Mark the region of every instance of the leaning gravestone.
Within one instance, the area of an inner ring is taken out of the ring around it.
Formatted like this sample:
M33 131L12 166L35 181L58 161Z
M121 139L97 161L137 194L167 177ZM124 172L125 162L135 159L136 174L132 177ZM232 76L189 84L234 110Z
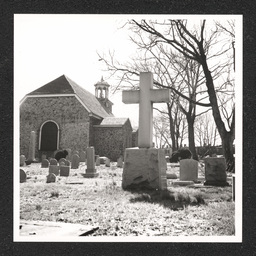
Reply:
M70 166L60 166L60 176L63 176L68 177L70 172Z
M221 186L229 186L229 184L227 181L226 169L226 165L225 158L223 157L207 157L209 158L205 158L205 181L204 185Z
M97 177L100 174L96 172L95 165L95 152L94 147L88 147L86 152L87 158L87 167L86 172L83 176L87 178Z
M167 166L164 149L159 149L153 148L153 103L170 102L170 91L166 89L153 89L153 75L149 72L140 73L140 90L127 91L123 91L122 97L125 104L139 103L139 120L138 143L138 148L128 148L125 150L122 183L123 189L146 188L165 190L167 189L167 183L166 174Z
M50 164L48 160L47 159L43 159L41 164L41 168L48 168Z
M20 166L24 166L25 165L26 157L23 155L21 155L20 158Z
M24 170L20 169L20 183L26 182L27 176Z
M71 164L71 169L78 169L80 161L79 155L78 154L74 154L72 157Z
M50 173L45 177L47 178L46 183L49 183L56 182L57 177L56 176L54 173Z
M180 160L180 181L197 181L198 179L198 161L197 161L193 159L184 159Z
M56 165L50 165L49 168L49 174L52 173L54 173L57 177L59 174L60 166Z
M55 159L53 158L51 159L50 160L50 165L57 165L58 163L59 162Z

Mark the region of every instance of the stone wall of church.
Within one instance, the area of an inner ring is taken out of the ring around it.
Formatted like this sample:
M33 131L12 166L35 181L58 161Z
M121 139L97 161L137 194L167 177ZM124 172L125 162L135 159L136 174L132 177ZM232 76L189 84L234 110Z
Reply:
M123 127L99 127L101 126L94 127L94 140L95 154L108 157L111 161L117 161L117 159L121 156L119 155L124 155L124 149L132 146L132 129L130 125L131 124L127 122Z
M20 154L24 154L27 158L29 149L30 131L36 131L36 153L35 151L36 158L40 158L39 144L40 130L41 126L47 121L53 120L59 127L59 149L69 148L73 151L78 151L85 150L89 145L89 131L90 127L89 122L89 114L81 104L75 97L69 96L67 97L50 97L28 98L21 104L20 109Z

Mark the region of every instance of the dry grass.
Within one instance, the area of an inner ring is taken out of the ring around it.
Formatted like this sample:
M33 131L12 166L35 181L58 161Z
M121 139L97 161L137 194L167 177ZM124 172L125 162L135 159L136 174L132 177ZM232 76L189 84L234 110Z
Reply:
M153 191L124 191L121 187L122 169L114 167L113 163L109 169L103 166L98 167L99 177L87 179L82 176L85 171L85 165L76 170L72 169L69 177L58 177L57 183L46 183L46 176L49 170L40 168L40 164L31 164L31 166L21 168L25 170L30 178L24 183L20 183L20 213L21 219L30 220L43 220L94 225L100 228L96 232L91 235L96 236L135 236L139 235L158 236L171 236L184 235L191 236L195 235L204 236L235 235L234 220L234 211L235 206L231 199L231 187L203 187L199 188L177 187L170 186L170 180L168 180L168 191L163 192ZM67 184L71 181L84 184Z

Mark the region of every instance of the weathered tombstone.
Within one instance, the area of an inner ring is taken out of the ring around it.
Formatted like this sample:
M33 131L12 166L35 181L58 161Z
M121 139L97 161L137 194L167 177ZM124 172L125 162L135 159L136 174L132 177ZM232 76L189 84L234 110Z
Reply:
M100 164L100 159L99 155L95 155L95 162L96 166L100 166L101 162Z
M110 167L110 159L108 157L105 161L105 165L106 167Z
M65 158L61 158L59 161L59 165L61 166L62 165L66 165L66 159Z
M48 160L47 159L43 159L41 164L41 168L48 168L50 164Z
M85 151L81 151L79 156L80 158L80 162L85 162L86 160L86 152Z
M74 154L72 157L71 165L71 169L78 169L80 161L79 155L78 154Z
M74 151L74 154L73 155L77 154L79 157L79 151Z
M20 158L20 166L24 166L25 165L26 157L23 155L21 155Z
M87 159L87 167L86 172L83 176L88 178L95 177L96 177L100 174L96 172L95 165L95 152L94 147L88 147L86 151Z
M198 161L197 161L193 159L184 159L180 160L180 181L197 181L198 179Z
M59 174L60 166L56 165L49 165L49 174L52 173L54 173L57 177Z
M63 176L68 177L70 172L70 166L60 166L60 176Z
M170 102L170 91L166 89L153 89L153 75L149 72L140 73L140 90L127 91L123 91L122 97L125 104L139 103L139 119L138 148L128 148L125 150L122 183L123 189L136 188L150 188L163 190L167 190L167 183L166 174L167 166L164 149L159 149L153 148L153 103Z
M34 162L35 160L36 162L35 157L35 147L36 139L36 135L34 131L31 131L30 139L29 150L28 157L28 161Z
M209 158L205 158L205 181L204 185L221 186L229 186L229 184L227 181L226 169L226 165L225 158L223 157L207 157Z
M58 161L56 159L52 158L50 160L50 165L57 165L58 163Z
M57 177L56 176L54 173L49 173L46 177L47 181L46 179L46 183L49 183L56 182Z
M27 176L24 170L22 169L20 169L20 183L26 182Z
M117 167L122 168L123 168L123 158L121 155L117 160Z

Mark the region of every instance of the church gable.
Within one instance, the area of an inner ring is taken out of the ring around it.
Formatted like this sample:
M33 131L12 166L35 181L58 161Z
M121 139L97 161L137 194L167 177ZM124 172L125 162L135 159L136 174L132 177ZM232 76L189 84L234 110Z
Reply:
M73 96L77 98L77 99L90 114L100 119L109 116L113 116L113 113L108 113L94 95L78 85L72 80L66 76L64 74L58 78L50 82L26 95L24 100L20 103L23 103L27 98L36 97L58 97Z

